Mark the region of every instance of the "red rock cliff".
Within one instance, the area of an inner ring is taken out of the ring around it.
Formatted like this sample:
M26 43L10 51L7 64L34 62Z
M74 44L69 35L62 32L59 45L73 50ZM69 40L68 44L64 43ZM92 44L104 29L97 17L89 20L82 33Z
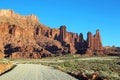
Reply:
M27 16L22 16L18 14L11 10L0 10L0 52L1 55L2 53L3 57L20 58L39 58L44 57L57 55L61 55L69 53L76 54L74 53L85 54L92 54L92 56L94 52L98 52L102 51L102 44L100 36L99 30L97 30L95 35L93 36L91 32L88 32L87 36L88 34L87 40L84 40L83 35L81 32L80 35L76 34L77 33L67 32L66 26L60 26L60 28L50 28L40 23L39 22L37 17L33 15Z

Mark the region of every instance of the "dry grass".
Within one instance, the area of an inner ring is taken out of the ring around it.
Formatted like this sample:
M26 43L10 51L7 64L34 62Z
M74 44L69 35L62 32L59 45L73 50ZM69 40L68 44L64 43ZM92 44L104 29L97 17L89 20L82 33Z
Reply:
M74 76L78 79L80 79L81 75L83 78L86 74L86 76L93 78L95 75L92 74L98 74L95 76L99 76L96 78L100 78L95 80L105 80L103 79L109 80L120 80L120 58L116 56L101 56L97 57L99 56L88 57L76 55L66 55L64 56L55 57L40 59L11 59L11 60L16 62L17 61L19 63L23 63L27 64L25 63L34 64L42 64L44 65L53 67L62 71L70 74ZM85 74L84 76L83 73ZM102 79L100 79L101 77Z
M64 60L63 62L59 63L46 63L44 62L41 64L51 66L55 68L70 74L71 75L75 76L78 79L82 78L81 77L85 78L84 76L88 76L87 78L89 78L90 76L90 80L105 80L103 79L110 80L120 80L120 58L115 56L113 56L97 57L93 56L95 57L79 57L76 59L74 59L74 57L69 55L68 57L67 55L65 59L65 56L63 57L58 58L60 57L54 58L59 60L55 60L58 61L62 59ZM97 74L96 77L97 78L99 79L91 79L92 78L95 76L92 74ZM51 60L47 59L45 60L49 61ZM53 58L52 60L54 60ZM84 74L81 74L82 73Z

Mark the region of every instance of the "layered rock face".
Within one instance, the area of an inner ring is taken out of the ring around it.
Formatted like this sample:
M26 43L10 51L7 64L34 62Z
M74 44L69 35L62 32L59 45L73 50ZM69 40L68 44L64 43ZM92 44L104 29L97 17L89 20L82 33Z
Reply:
M65 25L61 26L59 27L61 28L50 28L46 26L45 26L39 22L37 17L33 15L27 16L21 16L18 14L14 13L14 11L10 10L0 10L0 53L3 57L18 58L38 58L47 57L51 56L69 54L67 53L76 54L86 54L93 55L98 52L102 52L103 48L102 49L102 44L100 36L99 30L97 30L95 35L91 35L93 34L90 32L88 32L87 40L84 40L83 35L81 32L78 36L78 34L70 32L67 32L66 27Z

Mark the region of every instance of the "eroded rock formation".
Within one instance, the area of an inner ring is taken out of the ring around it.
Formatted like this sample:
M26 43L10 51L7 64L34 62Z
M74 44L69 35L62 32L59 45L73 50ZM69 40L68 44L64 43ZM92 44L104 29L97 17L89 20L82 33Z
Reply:
M18 14L14 13L14 11L10 10L0 10L0 52L1 50L0 54L5 57L18 58L40 58L50 56L68 54L68 53L75 54L86 54L93 55L98 52L102 52L103 50L100 34L99 30L97 30L95 35L91 35L93 34L90 32L88 32L87 36L87 40L84 40L83 35L81 32L78 36L78 34L70 32L67 32L66 26L64 25L59 28L50 28L46 26L45 26L39 22L37 17L33 15L27 16L22 16Z
M96 30L96 34L94 35L93 36L91 32L88 32L87 36L87 40L88 48L94 52L96 54L98 52L100 52L100 55L103 51L103 49L100 35L99 30Z

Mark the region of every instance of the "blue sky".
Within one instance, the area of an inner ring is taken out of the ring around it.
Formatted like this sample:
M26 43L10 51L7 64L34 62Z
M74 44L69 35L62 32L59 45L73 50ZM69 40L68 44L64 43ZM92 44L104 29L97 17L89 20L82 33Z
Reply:
M86 40L87 32L90 31L94 34L95 34L96 29L99 29L101 34L102 41L104 46L110 45L110 46L114 45L116 46L120 46L120 0L33 0L1 0L0 3L0 9L13 9L15 12L20 14L23 15L35 14L39 19L39 21L45 25L49 26L53 28L59 28L59 26L64 25L68 26L67 27L67 30L71 32L80 33L82 32L84 35L84 37Z

